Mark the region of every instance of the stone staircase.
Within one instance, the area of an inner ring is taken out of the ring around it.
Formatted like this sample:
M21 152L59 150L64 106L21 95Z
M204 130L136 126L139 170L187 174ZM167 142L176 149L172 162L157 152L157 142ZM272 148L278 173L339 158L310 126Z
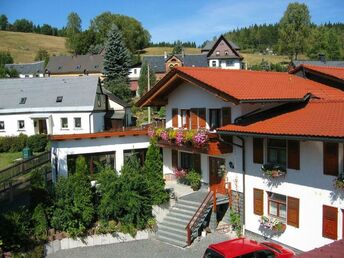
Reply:
M206 191L198 191L187 196L180 198L174 207L172 207L167 215L163 221L159 225L158 223L157 239L164 242L181 247L187 246L187 232L186 227L200 206L202 202L209 192ZM209 205L201 215L198 223L195 227L191 233L191 238L192 240L198 236L198 231L207 216L212 209L212 205Z

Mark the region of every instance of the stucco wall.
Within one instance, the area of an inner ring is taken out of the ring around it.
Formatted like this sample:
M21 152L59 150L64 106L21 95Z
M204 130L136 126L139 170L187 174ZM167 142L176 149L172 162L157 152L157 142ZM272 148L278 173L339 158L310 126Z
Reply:
M323 142L305 141L300 142L300 170L287 169L287 174L285 178L270 180L264 178L260 169L262 165L253 163L253 155L252 138L246 138L246 196L245 200L246 204L246 229L255 233L262 234L263 232L259 230L259 217L253 213L253 188L264 189L264 215L268 215L268 200L267 191L276 193L296 198L300 200L299 215L299 228L288 225L286 231L278 237L272 238L275 240L303 251L309 250L332 242L332 240L322 237L322 221L323 217L322 210L323 205L329 205L338 208L338 237L340 240L342 233L342 213L340 209L344 209L344 194L335 190L333 184L334 176L323 175ZM343 145L340 143L339 156L340 171L343 171ZM239 185L242 185L242 177L238 176L240 172L235 173L231 172L228 175L231 180L237 176L239 180ZM266 161L266 149L264 153ZM241 186L238 190L242 191Z
M237 70L241 69L241 61L237 59L228 59L233 61L232 62L231 64L227 64L226 59L222 59L212 58L213 59L209 59L208 62L209 67L216 67L224 69L233 69ZM215 61L215 65L213 65L213 61Z
M93 153L108 152L116 152L116 170L120 171L123 165L124 161L124 156L123 151L126 150L139 149L148 148L149 144L148 136L128 136L124 137L120 137L102 138L90 139L76 140L60 141L53 142L52 147L52 158L53 160L55 156L57 160L57 168L59 176L68 176L67 159L67 155L72 155ZM52 160L53 167L53 180L55 180L55 168L54 166L56 161Z

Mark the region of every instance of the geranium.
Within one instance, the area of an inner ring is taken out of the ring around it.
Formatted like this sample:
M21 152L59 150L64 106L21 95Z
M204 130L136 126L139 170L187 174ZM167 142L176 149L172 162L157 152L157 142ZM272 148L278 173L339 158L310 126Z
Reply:
M178 145L182 145L183 143L184 138L183 131L182 129L178 129L177 133L176 134L176 144Z
M205 130L200 130L194 135L193 139L193 143L197 146L202 146L207 142L208 138L208 136Z
M174 169L173 172L174 173L176 178L179 183L186 183L187 170L181 169Z
M263 215L259 220L261 226L267 229L279 232L284 232L285 228L285 224L277 219L269 217L267 217Z
M167 141L168 141L169 137L168 132L166 130L162 130L164 131L161 131L160 136L162 140Z

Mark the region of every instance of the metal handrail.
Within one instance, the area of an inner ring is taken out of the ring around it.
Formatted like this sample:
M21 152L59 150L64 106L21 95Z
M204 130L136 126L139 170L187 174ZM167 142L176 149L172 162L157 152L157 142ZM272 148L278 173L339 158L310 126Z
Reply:
M213 192L211 191L209 191L207 195L204 199L203 201L185 228L187 231L187 244L190 245L191 245L191 233L196 221L197 223L200 217L203 213L206 208L208 207L208 203L209 203L213 196Z

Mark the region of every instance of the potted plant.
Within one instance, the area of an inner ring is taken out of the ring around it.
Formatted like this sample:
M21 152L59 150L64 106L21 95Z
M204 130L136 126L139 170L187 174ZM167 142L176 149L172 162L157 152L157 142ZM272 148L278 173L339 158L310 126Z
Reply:
M344 174L342 174L338 176L334 181L334 185L336 189L344 190Z
M200 148L207 144L208 139L208 135L206 130L202 129L200 129L200 131L199 129L195 135L194 135L192 140L195 147L199 147Z
M176 178L178 183L185 184L187 183L186 174L187 176L187 171L183 169L174 169L173 173L175 174L175 178Z
M281 177L286 175L286 169L280 165L272 164L268 163L270 164L266 164L262 165L261 170L266 177L273 178Z
M190 185L193 190L196 191L200 189L201 187L201 178L200 173L196 172L193 168L191 171L187 173L186 178L186 179Z
M285 223L282 222L277 219L269 217L263 215L259 220L261 226L266 229L270 230L276 233L282 233L286 230L286 226Z

